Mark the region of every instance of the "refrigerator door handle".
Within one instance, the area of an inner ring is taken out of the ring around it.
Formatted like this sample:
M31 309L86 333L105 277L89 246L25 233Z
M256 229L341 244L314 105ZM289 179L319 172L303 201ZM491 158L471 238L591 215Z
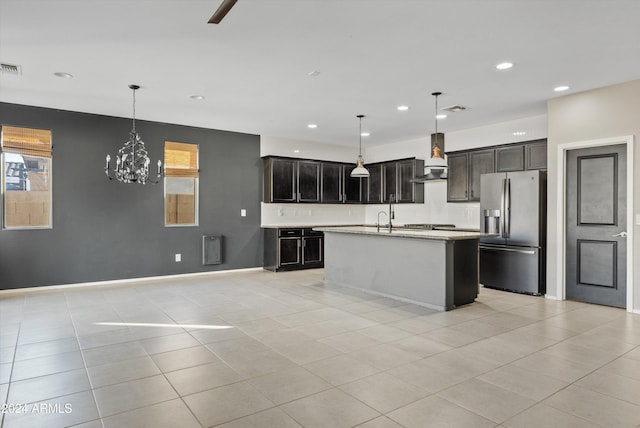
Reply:
M536 254L535 250L525 250L509 248L497 247L487 246L483 246L481 245L479 250L497 251L512 252L521 254L534 255Z
M505 191L506 187L506 179L502 180L501 202L501 206L500 227L500 237L502 238L506 238L505 223L505 218L507 214L506 211L506 195Z
M504 235L505 239L510 237L510 220L511 212L510 183L510 179L506 178L508 179L504 179L504 186L503 191L505 204L503 213L504 219L504 231L505 231Z

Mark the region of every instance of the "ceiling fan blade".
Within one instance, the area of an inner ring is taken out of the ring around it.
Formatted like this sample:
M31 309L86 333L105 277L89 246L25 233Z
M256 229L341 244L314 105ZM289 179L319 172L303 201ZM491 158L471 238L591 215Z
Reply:
M238 0L224 0L209 20L208 23L213 24L219 24L229 11L235 4Z

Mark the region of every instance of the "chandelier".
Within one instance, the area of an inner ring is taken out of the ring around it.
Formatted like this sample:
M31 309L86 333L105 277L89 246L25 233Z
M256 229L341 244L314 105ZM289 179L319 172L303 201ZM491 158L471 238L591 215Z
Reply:
M115 179L124 183L136 183L145 184L148 182L154 184L158 183L162 175L162 162L158 159L157 166L157 176L153 179L149 179L149 172L150 160L144 143L135 128L135 91L141 87L133 84L128 87L133 90L133 126L128 138L123 147L118 150L115 168L111 169L111 156L107 154L106 159L105 173L110 180Z

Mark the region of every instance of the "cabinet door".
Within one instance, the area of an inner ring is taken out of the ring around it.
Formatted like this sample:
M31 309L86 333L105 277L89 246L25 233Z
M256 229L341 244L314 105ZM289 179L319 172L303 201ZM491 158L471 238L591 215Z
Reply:
M497 148L496 151L496 172L520 171L524 170L524 145L517 145L517 146Z
M321 164L319 162L309 161L298 161L298 202L320 202L320 168Z
M469 201L480 201L480 175L482 174L495 172L495 150L481 150L483 151L471 152L469 154Z
M302 238L298 237L284 238L280 237L278 241L279 245L278 251L278 255L279 267L296 265L301 263L300 252L301 246L301 242Z
M397 192L397 162L387 162L382 165L384 180L383 191L382 189L383 201L385 203L389 203L390 196L395 203L398 199Z
M309 237L303 237L303 265L307 266L316 265L321 265L323 261L323 256L322 252L323 248L323 236L311 236Z
M406 160L397 162L397 169L398 183L397 195L398 197L397 202L402 203L407 203L416 202L420 198L416 198L416 190L423 189L423 183L413 183L411 180L415 179L418 160L414 159ZM422 173L421 169L420 173Z
M467 153L462 153L460 154L451 154L447 156L448 164L447 191L447 201L450 202L468 201L468 158Z
M369 178L367 179L368 183L367 190L367 203L382 203L382 192L383 188L382 183L382 164L376 164L367 166L370 174Z
M354 167L354 165L350 164L344 164L343 167L344 186L343 195L343 202L348 203L361 203L363 200L363 194L362 189L366 189L366 179L359 178L355 177L351 177L350 174Z
M537 169L546 170L547 168L547 145L546 141L544 142L525 144L525 151L526 169L529 170L539 170Z
M272 159L271 166L271 200L274 202L295 202L297 199L297 192L295 184L296 165L296 161L284 159Z
M342 203L342 170L343 168L341 164L322 163L321 185L322 203Z

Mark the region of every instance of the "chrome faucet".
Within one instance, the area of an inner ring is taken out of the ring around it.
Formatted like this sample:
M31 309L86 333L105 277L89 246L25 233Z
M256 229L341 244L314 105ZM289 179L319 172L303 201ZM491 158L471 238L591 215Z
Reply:
M378 214L376 228L377 226L377 232L381 231L380 230L380 222L379 217L380 219L380 214L382 214L387 215L385 211L379 211Z
M391 233L392 229L392 221L395 217L395 214L393 208L394 199L394 195L390 193L389 198L389 211L388 218L389 222L387 226L388 228L389 233Z

